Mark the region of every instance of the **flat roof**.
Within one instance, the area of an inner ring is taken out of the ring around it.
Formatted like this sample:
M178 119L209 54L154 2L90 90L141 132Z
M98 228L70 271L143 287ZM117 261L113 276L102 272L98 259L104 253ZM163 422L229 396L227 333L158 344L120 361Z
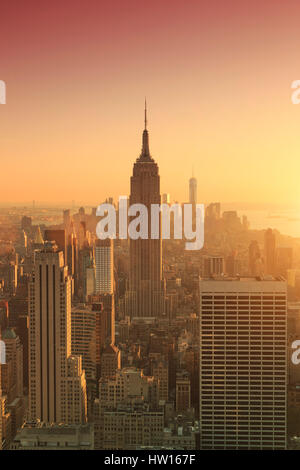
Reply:
M279 281L284 282L286 281L283 277L279 276L266 275L264 276L236 276L232 277L228 276L218 276L204 277L200 277L200 281L218 281L239 282L270 282Z

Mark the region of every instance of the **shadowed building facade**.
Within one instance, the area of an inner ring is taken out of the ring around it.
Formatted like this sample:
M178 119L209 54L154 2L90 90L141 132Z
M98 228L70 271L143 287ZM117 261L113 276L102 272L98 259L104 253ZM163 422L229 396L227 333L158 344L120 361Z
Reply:
M68 275L68 269L64 262L63 252L59 251L54 242L45 242L42 248L34 252L34 268L29 286L29 417L32 422L38 420L48 423L80 424L86 422L86 384L85 373L82 367L82 358L71 354L71 279Z
M142 151L139 157L134 164L131 180L131 188L129 204L142 204L147 207L148 213L148 239L137 238L136 240L130 239L130 259L129 282L129 289L126 294L126 313L131 317L142 317L147 318L160 316L163 311L164 301L162 282L162 250L161 227L161 218L159 218L159 237L156 239L151 239L151 204L161 204L160 187L160 179L158 165L150 155L149 144L149 137L147 127L146 107L145 110L145 128L143 132L142 147ZM135 217L129 217L129 221Z

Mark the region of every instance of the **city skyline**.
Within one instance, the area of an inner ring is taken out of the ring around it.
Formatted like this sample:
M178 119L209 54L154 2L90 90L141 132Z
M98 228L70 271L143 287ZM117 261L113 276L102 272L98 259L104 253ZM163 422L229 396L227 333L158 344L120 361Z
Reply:
M300 450L300 228L299 141L300 85L298 52L300 45L300 0L205 1L201 0L106 1L102 0L28 0L23 4L7 2L0 8L0 144L1 164L0 207L0 440L0 450L94 450L102 452L103 464L201 464L202 450ZM131 457L138 450L142 458Z

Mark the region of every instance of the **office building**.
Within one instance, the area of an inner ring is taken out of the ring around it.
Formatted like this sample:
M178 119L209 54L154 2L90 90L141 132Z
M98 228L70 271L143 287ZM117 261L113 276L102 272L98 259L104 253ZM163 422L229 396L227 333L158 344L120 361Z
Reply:
M34 269L29 288L29 414L31 422L39 420L48 423L79 424L86 421L86 391L85 376L81 364L81 357L71 356L71 280L68 274L68 268L64 264L63 251L57 251L57 246L52 242L46 242L42 248L34 253Z
M73 355L82 357L82 366L85 371L86 379L89 380L96 380L96 313L90 305L80 304L73 307L71 313L71 350Z
M201 258L201 272L203 277L219 276L223 274L225 270L224 263L224 258L223 256L215 255L206 255Z
M116 410L110 411L105 411L103 417L103 441L102 448L112 450L135 450L141 446L161 446L163 437L164 419L163 411L159 411L151 410L148 404L142 403L137 404L119 405Z
M162 250L161 227L161 216L159 216L159 227L157 239L151 238L151 219L148 220L148 239L130 239L129 289L126 293L125 308L126 306L126 314L132 318L139 317L147 318L152 317L160 317L164 309L164 299L162 285ZM145 108L145 127L143 132L142 147L142 151L139 157L134 164L130 187L130 207L134 204L143 204L148 209L148 216L151 212L151 204L161 204L160 187L160 179L158 165L150 155L149 144L149 137L147 127L147 117ZM134 217L130 217L130 222Z
M201 449L285 449L287 425L286 418L287 383L287 326L286 283L280 278L231 278L221 279L200 280L200 433Z
M191 406L191 383L189 373L183 370L176 373L176 412L180 412L188 410Z
M168 363L167 361L162 359L161 360L157 360L152 362L151 367L151 372L153 376L158 382L158 388L159 400L161 400L168 401L169 395L169 368Z
M270 228L266 230L265 234L264 243L265 265L265 274L273 275L275 274L276 266L276 237L274 231L273 232Z
M54 241L57 246L59 251L63 251L64 257L64 261L66 265L68 264L67 253L67 241L66 230L48 229L47 228L44 232L44 240L50 241Z
M95 251L96 273L96 294L113 294L114 288L113 261L113 240L109 239L101 240L100 239L96 241Z
M33 424L27 421L18 432L10 447L11 450L84 450L94 450L94 430L92 424L78 425L46 424L42 423Z
M119 349L115 345L111 344L107 344L103 349L100 354L101 374L101 378L107 378L114 377L117 371L121 366L121 353Z
M2 333L2 341L4 341L6 353L5 364L1 365L2 371L2 390L7 396L8 403L13 402L18 397L23 397L23 347L18 336L13 329L7 328Z
M196 205L197 203L197 180L195 177L191 177L189 180L189 203L193 205Z

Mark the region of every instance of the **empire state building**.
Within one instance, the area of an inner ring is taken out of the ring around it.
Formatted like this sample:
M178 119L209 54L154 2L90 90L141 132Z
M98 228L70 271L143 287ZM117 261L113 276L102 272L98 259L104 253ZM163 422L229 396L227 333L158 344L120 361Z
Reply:
M158 165L150 155L149 144L149 136L147 128L147 112L145 103L145 126L142 139L142 150L133 167L133 174L131 178L131 188L129 201L130 206L137 203L146 205L148 212L148 239L139 238L135 240L130 239L130 258L129 281L129 289L126 294L126 313L132 318L149 318L158 317L163 313L164 301L162 277L162 249L161 226L161 218L159 221L159 238L155 239L151 239L151 204L161 204L160 187L160 179Z

